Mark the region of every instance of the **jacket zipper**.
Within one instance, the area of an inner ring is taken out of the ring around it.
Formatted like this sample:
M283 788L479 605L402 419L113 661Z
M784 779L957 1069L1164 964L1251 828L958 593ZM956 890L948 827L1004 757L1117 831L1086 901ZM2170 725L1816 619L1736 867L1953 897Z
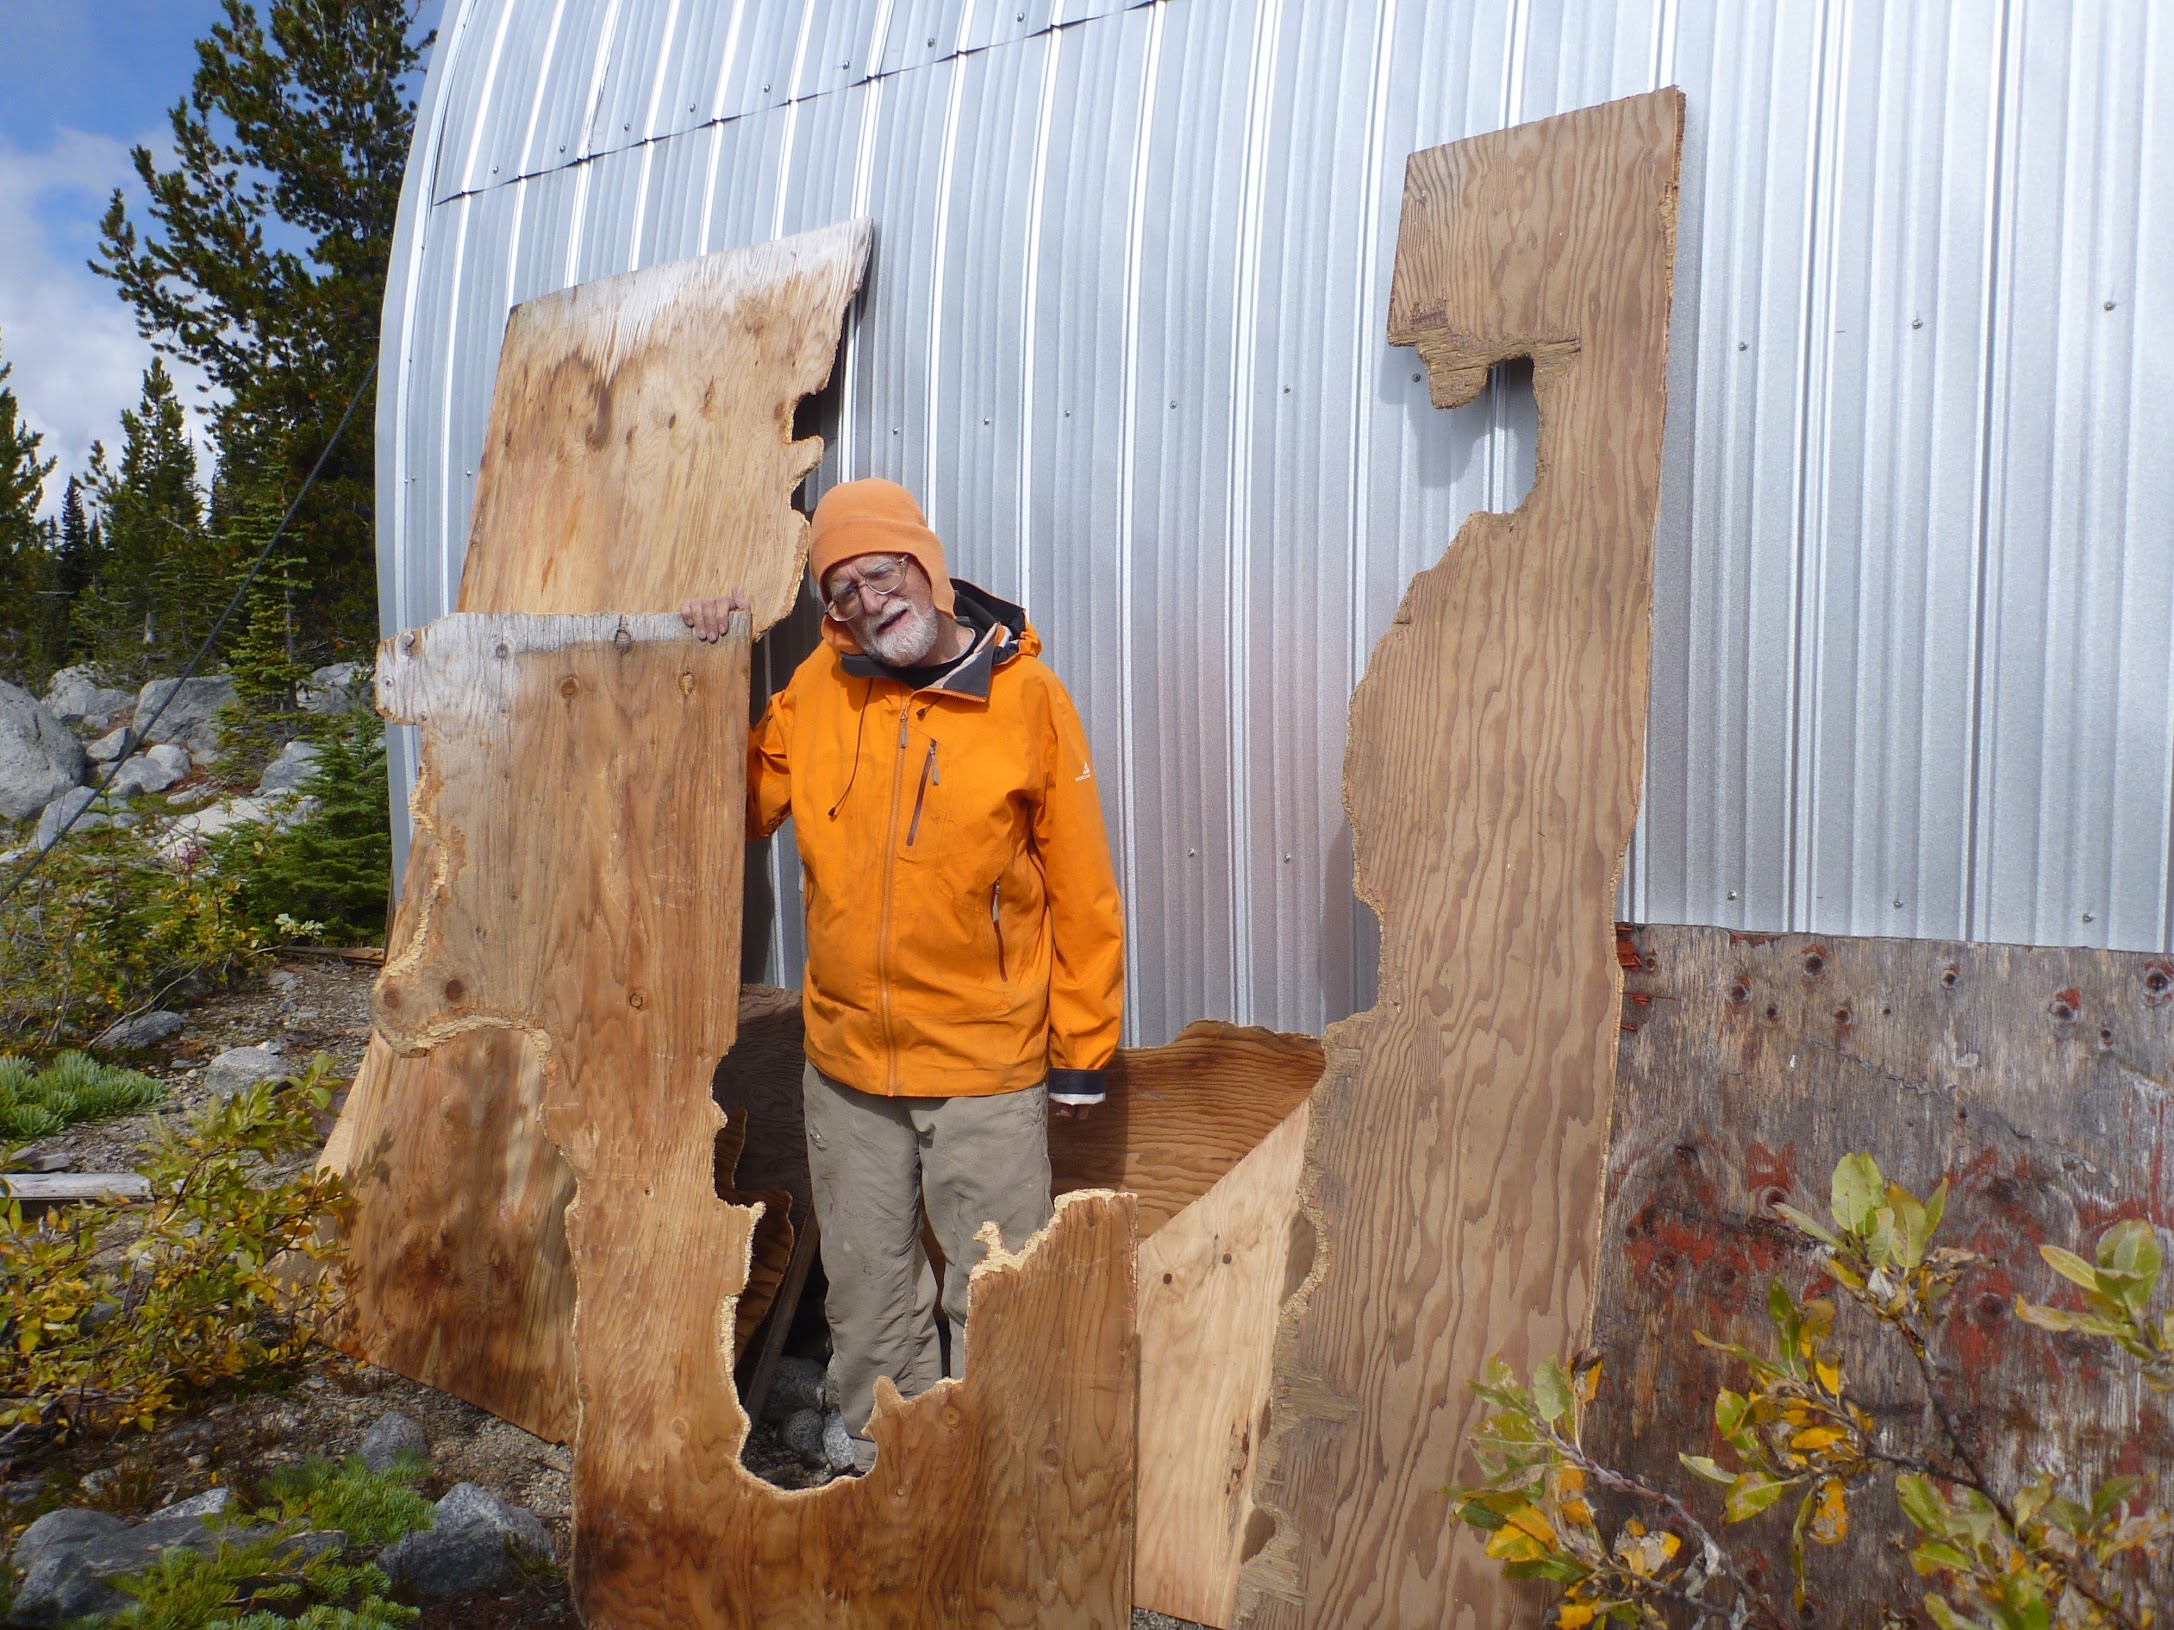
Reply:
M890 977L891 937L897 842L902 795L903 769L908 741L910 696L901 699L897 753L895 758L887 840L885 844L881 918L879 924L879 955L878 978L879 1007L886 1065L886 1093L896 1097L898 1090L896 1052L892 1026Z
M906 845L911 848L915 843L928 788L932 783L940 787L940 773L937 762L937 744L932 738L922 769L913 812L906 839Z
M997 969L1001 983L1009 983L1001 920L1001 882L992 888L992 922L995 932Z

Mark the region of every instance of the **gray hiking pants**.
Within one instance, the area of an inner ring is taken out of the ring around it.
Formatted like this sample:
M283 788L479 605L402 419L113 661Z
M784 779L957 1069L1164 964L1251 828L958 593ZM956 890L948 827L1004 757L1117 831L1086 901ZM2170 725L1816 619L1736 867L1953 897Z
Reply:
M985 1222L996 1222L1007 1250L1016 1250L1053 1215L1044 1086L983 1097L895 1098L867 1094L829 1079L809 1064L803 1072L803 1096L811 1182L827 1290L826 1311L832 1338L831 1385L863 1472L874 1463L875 1446L866 1436L877 1376L889 1375L903 1397L914 1397L943 1377L936 1321L937 1287L919 1236L924 1208L946 1266L940 1300L951 1331L951 1376L963 1376L969 1275L986 1253L975 1235Z

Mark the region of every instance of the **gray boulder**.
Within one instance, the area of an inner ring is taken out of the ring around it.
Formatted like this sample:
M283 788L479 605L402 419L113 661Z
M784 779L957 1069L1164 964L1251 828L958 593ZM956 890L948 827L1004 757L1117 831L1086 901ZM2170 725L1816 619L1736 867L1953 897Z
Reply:
M277 1054L257 1045L226 1050L213 1059L206 1072L205 1085L215 1099L225 1100L263 1081L285 1079L291 1069Z
M61 722L102 729L108 721L133 709L136 699L133 692L100 685L95 668L89 665L77 665L62 669L53 675L44 698L46 706Z
M781 1436L786 1446L796 1454L805 1465L819 1468L826 1464L823 1439L825 1421L821 1411L810 1408L792 1412L781 1425Z
M214 1487L189 1498L167 1505L154 1514L154 1520L163 1520L185 1517L210 1517L226 1510L233 1501L232 1491L224 1487Z
M159 743L124 761L108 786L108 797L115 799L165 791L186 777L191 767L190 757L186 749L176 743Z
M825 1367L816 1361L785 1355L778 1360L769 1392L764 1402L763 1414L766 1419L781 1421L800 1411L825 1409L828 1404Z
M71 834L87 832L110 824L125 827L138 825L136 816L126 811L112 812L110 806L90 807L99 802L97 789L83 785L65 792L48 804L40 816L33 839L33 847L41 849L52 842L65 826ZM70 823L78 810L88 811Z
M450 1490L437 1504L432 1528L405 1536L378 1555L378 1565L413 1598L428 1599L502 1584L512 1575L516 1558L525 1555L548 1562L552 1554L549 1534L535 1512L511 1505L478 1485L463 1483Z
M297 700L301 710L321 714L338 713L363 704L368 695L370 678L359 663L343 662L322 667L314 671L309 681L298 688Z
M824 1456L830 1470L840 1473L852 1472L856 1466L856 1451L854 1443L845 1426L841 1413L833 1411L825 1417L824 1431L822 1440Z
M156 1010L120 1020L99 1034L91 1044L96 1049L109 1052L128 1052L148 1049L171 1039L183 1030L186 1022L181 1014L168 1010Z
M87 756L92 763L105 764L121 758L133 743L133 733L129 725L124 724L114 728L90 743L86 750Z
M17 1570L27 1572L55 1550L79 1548L94 1538L104 1538L124 1532L128 1526L124 1521L103 1511L85 1508L68 1508L48 1512L31 1523L17 1543L10 1561Z
M365 1432L356 1451L372 1471L387 1471L402 1455L413 1455L427 1460L429 1455L428 1440L421 1425L404 1413L394 1410L386 1413Z
M256 792L258 798L298 792L315 769L321 751L316 745L302 740L288 742L279 755L265 769Z
M0 680L0 815L19 821L35 815L60 794L81 784L88 772L88 760L81 743L52 712L26 690Z
M234 681L226 675L193 677L183 681L167 679L148 682L139 693L132 724L140 736L152 742L180 742L197 758L216 751L218 743L217 711L236 696ZM150 721L171 694L172 699L154 727Z
M17 1546L13 1564L25 1573L5 1623L31 1630L44 1630L76 1618L116 1614L134 1601L112 1582L152 1566L167 1552L182 1547L211 1556L222 1544L243 1545L267 1534L267 1529L221 1525L217 1520L227 1503L224 1490L214 1490L131 1526L97 1510L67 1510L50 1513L31 1526ZM341 1545L337 1534L301 1534L280 1542L282 1555L312 1556Z

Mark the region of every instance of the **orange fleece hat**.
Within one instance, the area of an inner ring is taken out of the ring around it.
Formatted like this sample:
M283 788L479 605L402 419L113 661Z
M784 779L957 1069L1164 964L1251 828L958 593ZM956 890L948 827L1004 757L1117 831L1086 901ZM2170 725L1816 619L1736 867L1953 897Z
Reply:
M915 499L903 486L883 478L863 478L832 487L818 503L810 522L809 564L820 598L828 570L844 561L866 554L904 554L918 562L929 577L935 608L949 617L955 609L955 596L940 540L929 527Z

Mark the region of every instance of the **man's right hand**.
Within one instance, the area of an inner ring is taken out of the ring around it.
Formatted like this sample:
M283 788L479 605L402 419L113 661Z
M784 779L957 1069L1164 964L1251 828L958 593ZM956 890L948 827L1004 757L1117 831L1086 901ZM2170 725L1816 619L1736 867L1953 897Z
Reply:
M680 609L681 618L704 642L713 642L725 632L730 616L736 612L747 612L750 608L745 595L737 590L723 595L706 598L689 598Z

